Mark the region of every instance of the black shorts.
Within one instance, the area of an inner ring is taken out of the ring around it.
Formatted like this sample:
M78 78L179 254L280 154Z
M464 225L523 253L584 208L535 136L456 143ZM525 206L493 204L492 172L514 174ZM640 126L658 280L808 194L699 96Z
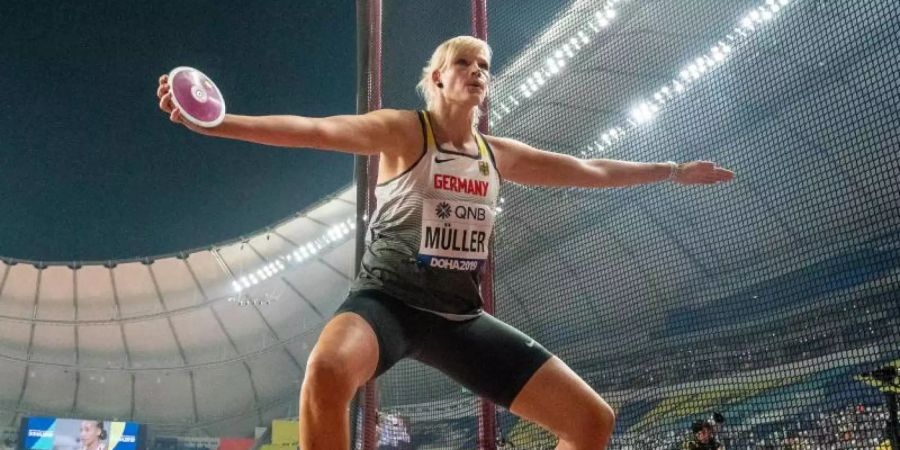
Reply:
M377 290L364 290L351 293L335 313L352 312L364 318L374 330L379 344L379 359L375 377L380 376L403 358L410 357L438 369L474 393L508 409L515 398L530 378L553 355L542 346L520 331L486 313L467 321L452 321L431 313L409 307L401 301Z

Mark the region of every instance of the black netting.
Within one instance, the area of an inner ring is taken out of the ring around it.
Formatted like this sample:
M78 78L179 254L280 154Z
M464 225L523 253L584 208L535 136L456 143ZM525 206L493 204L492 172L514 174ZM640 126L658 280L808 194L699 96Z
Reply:
M516 0L488 4L489 40L495 51L491 122L492 134L515 138L545 149L584 157L648 161L708 159L737 171L737 180L725 186L689 187L667 184L607 190L537 189L507 184L495 237L495 292L497 316L525 331L563 359L615 407L618 417L611 449L680 448L693 422L720 413L726 419L718 434L728 449L872 449L886 444L886 386L870 375L898 382L889 369L900 364L900 13L895 1L756 0L560 1ZM413 448L475 448L475 398L439 374L416 363L403 362L380 380L381 411L408 419ZM413 91L420 69L436 45L450 36L469 33L469 2L390 2L385 3L385 107L422 107ZM555 445L548 434L502 410L498 412L499 434L518 448L541 449Z
M617 409L618 417L612 448L676 448L683 443L692 422L719 411L727 421L719 433L728 448L875 448L886 439L884 394L858 375L894 363L900 358L900 147L900 79L900 16L893 2L761 1L673 1L571 2L537 35L521 40L522 12L490 9L491 41L497 51L512 46L511 63L495 79L493 131L551 150L587 157L648 161L709 159L736 170L738 179L729 185L712 187L661 185L603 191L534 189L508 185L496 237L496 292L498 316L523 329L562 357ZM501 413L501 432L520 448L552 448L548 435L506 413ZM553 75L548 57L565 62Z

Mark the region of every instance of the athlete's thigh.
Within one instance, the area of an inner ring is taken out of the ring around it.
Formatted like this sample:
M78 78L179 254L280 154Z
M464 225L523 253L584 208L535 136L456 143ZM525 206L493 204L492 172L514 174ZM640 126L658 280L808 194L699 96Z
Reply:
M352 357L363 361L369 366L373 358L375 362L374 370L367 370L368 377L365 381L379 376L411 352L417 314L425 314L405 306L399 301L380 291L366 290L352 293L338 309L333 320L351 320L358 324L363 324L369 332L356 337L365 340L358 345L352 342L342 344L353 348Z
M541 367L521 390L512 403L510 411L521 417L539 424L563 438L575 437L586 432L591 433L605 425L611 428L614 415L612 408L579 376L559 358L553 357Z
M413 357L440 370L473 392L507 408L532 376L552 355L541 345L522 332L485 313L475 319L463 322L448 321L441 318L434 320Z

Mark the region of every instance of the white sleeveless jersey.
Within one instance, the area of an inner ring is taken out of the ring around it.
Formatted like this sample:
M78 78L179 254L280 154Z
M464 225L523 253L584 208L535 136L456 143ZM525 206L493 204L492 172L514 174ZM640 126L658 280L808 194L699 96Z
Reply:
M365 251L359 275L352 289L378 289L398 298L413 307L437 313L446 317L464 319L480 313L482 304L479 288L480 277L488 255L495 216L500 180L490 148L483 136L474 132L479 152L474 156L439 148L435 140L428 112L419 112L425 142L423 152L418 161L402 174L375 187L377 205L367 230Z

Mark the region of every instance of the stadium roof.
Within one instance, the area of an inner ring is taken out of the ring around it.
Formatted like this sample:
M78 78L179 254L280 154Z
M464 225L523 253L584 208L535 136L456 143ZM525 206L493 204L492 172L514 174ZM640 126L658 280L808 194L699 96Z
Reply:
M130 420L151 425L155 434L205 434L220 436L247 434L272 418L296 415L299 386L308 352L324 322L344 299L353 271L355 203L355 188L351 186L303 212L257 233L230 242L173 255L120 261L52 263L3 259L0 269L0 423L14 427L20 416L33 414Z

